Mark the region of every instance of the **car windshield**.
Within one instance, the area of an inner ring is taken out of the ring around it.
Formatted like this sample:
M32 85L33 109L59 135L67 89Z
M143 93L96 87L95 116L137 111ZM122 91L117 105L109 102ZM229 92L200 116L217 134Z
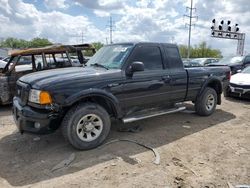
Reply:
M244 57L242 56L238 56L234 57L226 57L220 60L218 63L222 64L226 64L226 65L238 63L242 62L242 61Z
M249 74L250 74L250 66L246 68L242 71L242 73Z
M197 63L201 65L204 65L204 62L207 60L205 59L192 59L191 61L197 64Z
M97 66L104 67L108 69L120 69L124 60L127 56L131 50L133 46L132 44L119 44L115 45L110 45L102 47L100 50L98 50L96 54L88 61L87 65L90 66Z

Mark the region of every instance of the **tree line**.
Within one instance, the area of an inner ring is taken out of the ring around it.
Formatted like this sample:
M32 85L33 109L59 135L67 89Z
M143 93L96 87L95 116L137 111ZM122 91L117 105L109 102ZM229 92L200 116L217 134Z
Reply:
M20 49L27 48L44 47L50 45L52 45L52 41L51 43L48 39L42 38L35 38L29 41L27 40L14 38L10 37L0 42L0 47L3 48L5 48Z
M222 56L221 51L217 49L212 49L212 48L208 46L206 42L201 42L200 44L196 45L195 46L190 48L190 58L206 58L206 57L221 58ZM188 54L188 47L185 45L179 45L179 50L182 58L187 58Z

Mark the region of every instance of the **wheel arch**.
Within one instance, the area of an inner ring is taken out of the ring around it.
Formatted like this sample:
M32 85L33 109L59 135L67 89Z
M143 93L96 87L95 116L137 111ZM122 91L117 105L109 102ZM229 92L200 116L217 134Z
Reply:
M122 112L118 99L112 94L107 92L107 91L96 89L88 89L90 90L80 92L69 97L65 100L64 106L68 108L77 104L85 102L92 102L98 104L108 111L108 113L116 118L120 118L122 116Z
M223 91L223 87L221 81L220 82L219 78L217 78L213 77L213 78L208 79L203 85L197 97L199 97L205 89L207 87L213 88L216 91L217 95L217 104L219 104L220 106L221 102L221 95Z

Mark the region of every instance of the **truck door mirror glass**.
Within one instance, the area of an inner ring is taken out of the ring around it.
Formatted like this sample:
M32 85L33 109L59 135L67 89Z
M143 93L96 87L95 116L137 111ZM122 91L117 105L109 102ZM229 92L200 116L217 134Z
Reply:
M137 61L132 63L131 64L128 68L127 70L127 74L130 76L132 76L134 72L144 71L144 63L142 62Z
M135 72L144 71L144 64L145 63L141 62L136 61L138 62L133 62L131 65L131 72Z

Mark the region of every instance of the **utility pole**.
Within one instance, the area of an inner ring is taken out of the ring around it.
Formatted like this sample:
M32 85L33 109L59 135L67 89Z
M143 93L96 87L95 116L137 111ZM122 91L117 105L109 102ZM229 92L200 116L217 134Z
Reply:
M109 23L109 25L107 25L109 28L110 42L111 45L113 43L112 36L113 38L114 24L112 18L112 16L110 16Z
M189 29L188 44L188 54L187 58L189 59L190 58L190 54L191 40L192 26L194 26L194 24L192 24L192 22L194 18L197 19L198 19L198 16L193 16L193 11L197 10L195 9L197 8L193 8L193 0L191 0L191 5L190 7L186 7L187 11L189 11L189 12L188 16L186 13L184 16L189 18L189 23L184 25L187 25Z
M82 30L81 32L81 37L82 45L84 42L84 35Z
M84 34L82 30L80 34L81 35L75 35L71 36L76 38L76 43L79 43L79 37L82 44L84 43Z

